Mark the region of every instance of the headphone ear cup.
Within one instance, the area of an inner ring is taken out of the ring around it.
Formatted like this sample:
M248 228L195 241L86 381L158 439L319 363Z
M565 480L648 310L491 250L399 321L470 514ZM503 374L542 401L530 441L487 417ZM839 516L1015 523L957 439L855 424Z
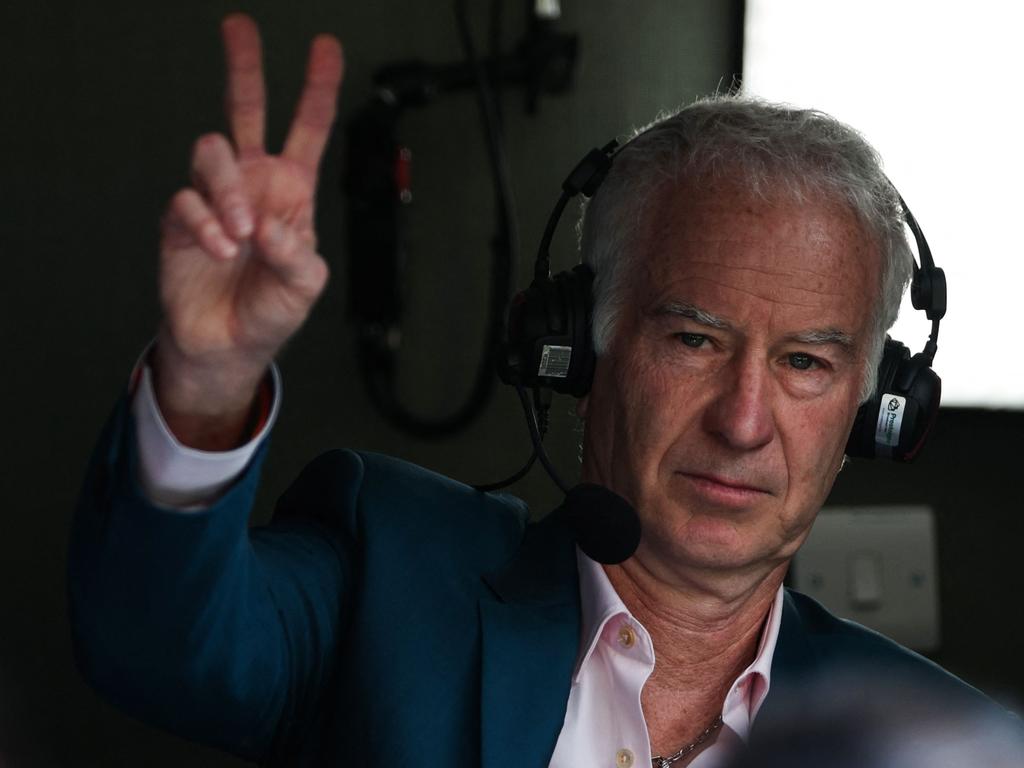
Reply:
M553 278L534 281L529 288L516 296L510 305L507 327L507 340L499 357L498 372L502 382L525 387L546 387L560 393L581 397L590 390L595 361L592 339L592 293L593 273L587 265L577 265L573 270L556 274Z
M909 359L910 353L905 345L887 336L884 346L882 357L877 370L875 387L870 398L859 407L847 442L846 451L847 456L862 458L875 458L877 454L876 449L876 429L883 396L892 390L900 364L904 360Z
M924 444L938 415L941 396L941 379L921 354L915 354L911 359L903 362L897 372L896 383L905 394L906 402L902 429L899 435L898 445L893 447L891 458L896 461L909 462L915 457Z
M906 345L887 337L873 396L861 406L855 419L847 445L847 456L870 458L881 456L902 462L911 461L921 449L938 413L941 394L941 380L921 353L911 357Z

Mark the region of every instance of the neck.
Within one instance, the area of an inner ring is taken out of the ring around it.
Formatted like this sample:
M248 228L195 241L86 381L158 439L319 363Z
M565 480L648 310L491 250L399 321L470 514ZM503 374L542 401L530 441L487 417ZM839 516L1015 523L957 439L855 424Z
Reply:
M755 658L764 623L786 570L787 563L781 563L765 576L743 588L733 582L730 589L677 581L666 583L644 567L641 558L634 557L619 565L605 567L609 580L630 612L648 631L655 649L656 665L643 690L642 703L654 753L670 752L697 735L720 713L730 685Z
M752 660L761 628L785 574L789 562L782 562L752 583L705 584L682 581L666 582L644 566L640 558L634 557L621 564L604 568L614 588L632 614L646 627L654 642L660 663L683 670L723 664L727 649L750 648Z

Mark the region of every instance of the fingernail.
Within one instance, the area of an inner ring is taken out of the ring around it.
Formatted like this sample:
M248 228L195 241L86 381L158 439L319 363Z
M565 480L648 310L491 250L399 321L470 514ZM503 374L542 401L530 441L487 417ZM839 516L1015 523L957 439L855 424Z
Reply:
M241 207L232 208L229 214L233 229L237 232L240 237L247 237L251 235L253 230L253 221L251 216L245 208Z
M234 258L238 252L238 247L236 243L227 238L222 237L217 239L216 247L220 256L224 258Z

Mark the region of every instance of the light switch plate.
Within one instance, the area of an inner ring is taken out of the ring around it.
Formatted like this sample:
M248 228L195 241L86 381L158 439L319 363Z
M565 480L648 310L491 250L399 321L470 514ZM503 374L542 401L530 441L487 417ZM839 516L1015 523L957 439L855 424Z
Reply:
M940 646L940 634L935 525L933 509L921 506L828 507L821 511L807 540L794 559L792 583L795 589L816 599L834 613L872 628L906 646L919 651L934 651Z

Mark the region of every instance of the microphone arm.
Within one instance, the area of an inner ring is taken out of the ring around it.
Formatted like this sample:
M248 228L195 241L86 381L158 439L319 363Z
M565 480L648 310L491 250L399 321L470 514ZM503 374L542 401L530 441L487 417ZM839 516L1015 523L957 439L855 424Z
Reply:
M516 390L525 413L533 447L533 453L525 466L506 481L485 486L473 486L478 490L485 491L498 490L522 478L538 459L553 481L565 495L565 500L552 514L558 515L566 521L580 549L591 559L604 564L618 564L632 556L639 544L642 532L639 518L634 508L623 498L606 487L591 483L582 483L570 488L561 478L555 469L543 445L543 435L547 427L547 411L550 404L551 391L534 388L532 402L524 387L517 385Z

